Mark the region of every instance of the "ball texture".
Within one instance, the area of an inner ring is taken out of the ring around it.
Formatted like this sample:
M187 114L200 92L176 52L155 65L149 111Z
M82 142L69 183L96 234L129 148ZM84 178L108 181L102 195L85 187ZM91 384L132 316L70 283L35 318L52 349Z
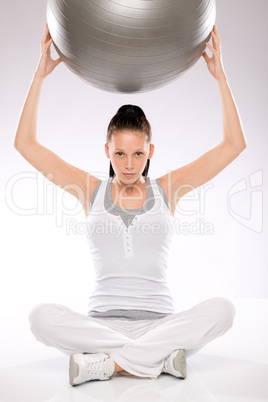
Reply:
M215 0L48 0L47 7L47 21L50 33L56 50L67 67L85 81L103 90L113 92L143 92L156 89L176 79L196 63L206 48L205 43L209 40L211 31L215 22L216 12Z

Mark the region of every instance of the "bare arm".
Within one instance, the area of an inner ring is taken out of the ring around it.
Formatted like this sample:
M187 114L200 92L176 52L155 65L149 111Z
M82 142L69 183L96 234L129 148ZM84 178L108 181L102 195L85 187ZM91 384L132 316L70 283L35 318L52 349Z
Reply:
M246 142L241 121L238 110L229 85L227 77L223 69L220 38L215 25L212 33L213 43L213 47L208 43L206 44L213 54L213 55L210 59L205 51L203 56L207 64L208 69L215 79L219 93L222 107L223 127L223 141L227 142L235 147L241 152L246 146Z
M69 164L53 152L39 143L37 139L37 120L39 103L42 87L46 78L62 60L59 58L53 61L50 56L50 47L52 40L46 23L45 32L41 42L41 56L22 109L17 128L14 141L14 146L23 157L49 180L78 198L84 208L85 212L89 209L90 195L94 189L99 179L80 169Z
M229 85L228 80L223 68L219 35L215 25L212 32L213 47L207 43L207 47L212 51L213 55L210 59L206 52L202 54L210 72L215 78L221 101L223 122L223 138L220 144L213 148L191 163L173 171L159 178L160 181L163 186L170 201L172 210L175 210L176 204L181 197L190 191L212 179L234 160L246 147L246 142L238 110L236 105Z
M36 141L37 119L38 110L42 87L46 76L51 73L54 69L62 60L59 58L55 61L50 58L50 47L52 40L48 30L47 23L46 25L45 32L41 42L41 53L38 65L34 75L25 101L22 110L19 120L14 141L15 148L19 150L19 148L24 147L28 144Z

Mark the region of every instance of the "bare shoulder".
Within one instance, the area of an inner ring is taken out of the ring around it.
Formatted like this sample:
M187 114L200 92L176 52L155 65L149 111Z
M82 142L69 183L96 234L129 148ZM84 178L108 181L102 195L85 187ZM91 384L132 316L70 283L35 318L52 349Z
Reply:
M89 212L90 204L94 191L101 180L95 176L87 172L82 173L83 178L82 182L83 182L82 188L83 186L84 201L82 202L81 203L83 207L86 216L87 216Z
M162 187L165 194L171 210L173 216L174 216L176 207L178 201L178 197L176 197L177 189L179 187L178 180L176 184L174 181L174 176L173 172L170 172L158 178L159 181Z

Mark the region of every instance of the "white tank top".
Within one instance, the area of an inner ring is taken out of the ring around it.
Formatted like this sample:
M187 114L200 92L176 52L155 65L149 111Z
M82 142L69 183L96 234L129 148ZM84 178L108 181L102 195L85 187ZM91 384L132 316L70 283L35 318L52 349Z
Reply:
M147 192L146 202L141 209L123 209L113 203L111 187L112 178L99 181L93 193L89 213L86 219L87 237L88 244L94 265L95 279L95 287L89 299L88 309L88 316L99 317L120 317L128 319L142 319L161 318L175 312L172 297L166 281L167 259L173 231L172 226L174 220L169 207L166 196L158 179L146 178Z

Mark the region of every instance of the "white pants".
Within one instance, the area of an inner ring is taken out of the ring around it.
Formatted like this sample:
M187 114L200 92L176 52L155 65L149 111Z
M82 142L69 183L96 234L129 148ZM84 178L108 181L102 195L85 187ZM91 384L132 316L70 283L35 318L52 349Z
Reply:
M125 371L136 376L155 378L161 374L165 358L178 348L185 348L187 358L199 350L212 340L222 335L232 327L235 311L234 305L227 299L218 297L206 300L185 311L175 313L160 319L140 320L134 320L111 318L89 317L75 312L66 307L56 304L39 304L31 312L29 317L31 329L37 340L48 346L53 346L68 355L75 352L97 353L102 352L107 354Z

